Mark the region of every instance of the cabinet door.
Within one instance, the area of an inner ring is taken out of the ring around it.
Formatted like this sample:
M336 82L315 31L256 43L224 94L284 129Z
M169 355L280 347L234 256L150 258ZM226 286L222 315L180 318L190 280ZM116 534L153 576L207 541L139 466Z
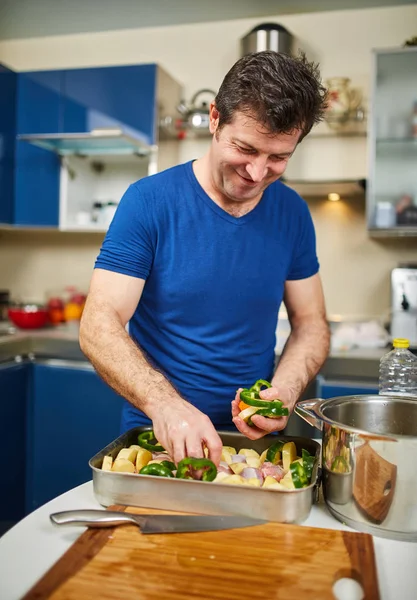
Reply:
M16 141L15 170L15 224L21 225L44 226L58 226L59 218L59 188L60 162L58 156L52 152L36 147L26 141ZM61 71L18 73L17 104L17 134L55 133L60 132L63 124L62 113L62 97L61 92L63 75Z
M5 223L9 224L13 223L14 211L14 163L16 128L16 98L17 74L0 65L0 138L1 142L0 153L0 223Z
M29 404L28 418L30 427L27 460L29 473L28 480L27 510L31 511L60 494L91 479L92 475L88 462L91 457L119 435L122 399L102 381L90 366L63 361L52 361L34 365Z
M65 73L64 96L64 131L69 132L90 131L95 128L114 126L129 127L145 135L148 143L155 143L156 93L156 64L143 65L77 69L69 70Z
M378 382L344 381L339 381L323 380L322 378L318 378L318 397L325 399L335 397L357 395L377 395L379 391L378 386Z
M17 364L13 362L0 365L0 438L3 450L2 452L3 462L1 475L0 512L0 535L25 516L25 481L26 475L25 471L26 423L26 399L27 381L29 365L23 363Z

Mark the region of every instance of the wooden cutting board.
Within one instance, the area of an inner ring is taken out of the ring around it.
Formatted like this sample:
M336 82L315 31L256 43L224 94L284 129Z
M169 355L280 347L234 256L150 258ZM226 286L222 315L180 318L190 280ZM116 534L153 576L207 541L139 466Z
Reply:
M339 578L348 577L358 580L364 589L366 600L379 600L376 570L372 537L367 534L272 523L247 528L199 533L163 534L142 535L138 527L129 525L108 529L90 529L83 533L73 545L28 593L23 600L49 598L56 600L90 600L95 597L104 600L233 600L237 599L288 600L308 597L314 599L333 599L332 586ZM165 511L116 506L109 509L131 512L163 514Z

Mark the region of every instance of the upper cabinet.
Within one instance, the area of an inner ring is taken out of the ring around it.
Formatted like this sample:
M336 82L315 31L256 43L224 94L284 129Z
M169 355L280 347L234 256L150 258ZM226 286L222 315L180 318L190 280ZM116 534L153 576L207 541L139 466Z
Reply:
M158 171L158 122L166 115L172 114L181 97L181 86L156 64L14 73L5 69L0 69L2 95L0 107L7 106L0 114L0 132L7 142L6 153L0 155L0 181L4 181L1 192L0 222L23 226L69 229L105 229L105 223L95 223L89 219L94 213L94 205L110 206L109 214L129 184L142 177Z
M369 184L367 190L367 223L371 236L417 236L417 53L417 47L409 47L401 49L379 50L374 52L373 61L373 82L370 126L369 131Z
M62 71L45 71L43 72L19 73L17 79L17 96L16 127L17 137L15 155L15 191L13 224L28 226L42 226L57 227L59 219L57 199L59 195L60 161L57 155L27 143L19 140L19 136L29 131L33 134L41 134L46 131L56 133L60 131L62 120Z
M0 138L1 142L0 151L0 223L12 223L14 211L14 163L16 128L16 99L17 75L5 67L0 64Z

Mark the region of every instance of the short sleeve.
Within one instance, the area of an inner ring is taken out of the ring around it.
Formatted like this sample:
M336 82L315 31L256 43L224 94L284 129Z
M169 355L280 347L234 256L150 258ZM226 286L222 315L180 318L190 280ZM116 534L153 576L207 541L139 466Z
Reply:
M319 271L319 264L316 251L316 239L314 226L310 212L306 203L302 200L298 217L298 221L297 226L293 228L296 233L293 246L293 256L287 278L289 280L305 279L314 275Z
M95 264L95 268L103 269L147 280L152 266L154 253L154 246L152 242L152 234L147 203L140 190L139 184L133 184L128 189L121 200L103 243Z

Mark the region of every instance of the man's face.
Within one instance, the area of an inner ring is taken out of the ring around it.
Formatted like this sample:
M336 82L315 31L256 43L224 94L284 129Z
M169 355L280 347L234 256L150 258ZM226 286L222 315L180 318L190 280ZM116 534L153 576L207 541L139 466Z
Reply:
M218 132L218 111L213 103L210 108L210 131L214 133L211 153L213 168L213 182L218 191L228 199L237 202L254 200L261 197L264 190L272 183L281 177L286 168L288 161L295 149L301 134L301 130L295 130L287 134L271 134L268 130L247 114L240 112L236 113L231 124L224 125Z

